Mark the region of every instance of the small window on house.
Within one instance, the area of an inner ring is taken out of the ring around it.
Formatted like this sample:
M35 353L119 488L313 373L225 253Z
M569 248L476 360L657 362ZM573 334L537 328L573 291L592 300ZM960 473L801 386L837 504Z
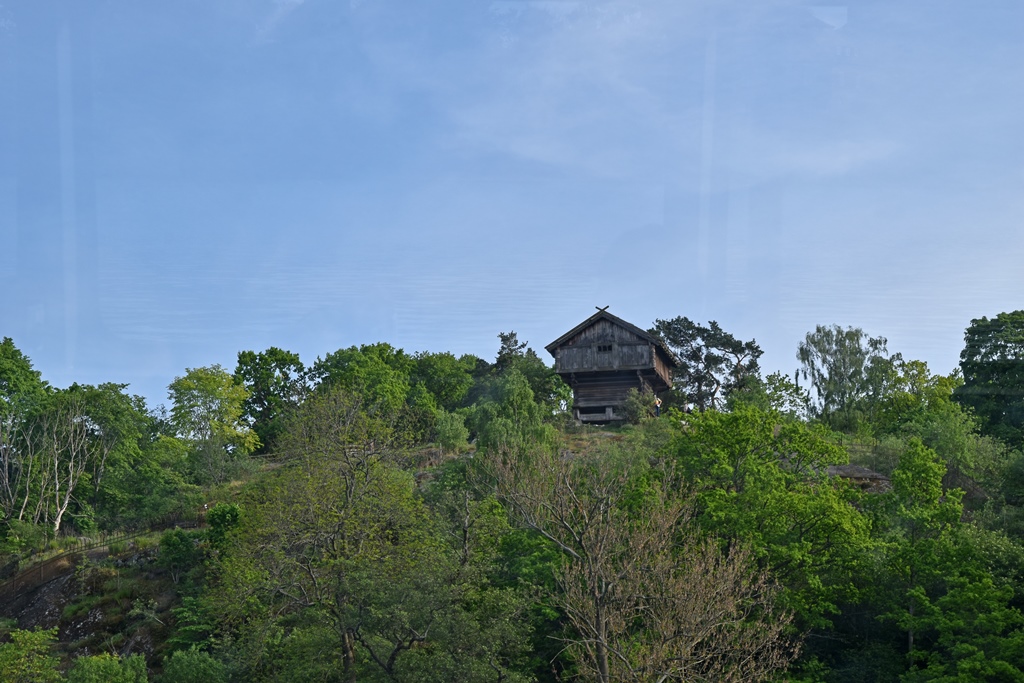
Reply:
M600 352L611 352L612 348L612 345L608 344L606 345L598 345L597 347L597 351Z

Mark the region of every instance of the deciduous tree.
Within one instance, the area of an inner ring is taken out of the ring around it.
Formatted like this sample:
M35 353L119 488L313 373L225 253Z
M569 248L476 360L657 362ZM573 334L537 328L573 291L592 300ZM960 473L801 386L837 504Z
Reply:
M899 354L890 355L887 349L887 340L883 337L870 337L860 328L818 325L814 332L809 332L799 346L797 356L802 365L802 376L810 381L814 394L810 407L812 415L820 418L835 429L856 430L861 415L871 413L879 408L883 399L891 390L896 378L895 363L902 359Z
M505 451L490 460L499 493L517 523L540 534L563 552L563 563L557 575L560 589L552 598L573 628L566 640L584 677L597 681L744 681L765 680L784 667L792 653L792 645L782 633L789 618L776 610L774 588L766 576L751 567L749 554L737 548L724 555L715 543L699 540L688 523L688 503L665 495L656 477L645 471L644 459L613 453L568 455L540 449L526 454Z
M259 444L258 436L243 419L244 404L249 392L219 365L186 370L186 375L177 378L169 385L168 392L171 403L170 420L178 436L191 443L193 456L197 465L197 474L218 483L224 480L232 471L232 462L253 451Z
M511 665L524 641L524 630L513 621L517 605L506 593L480 585L439 536L426 508L416 495L413 476L394 465L399 459L373 431L380 426L376 417L362 413L359 397L344 398L344 389L337 387L308 399L293 417L280 443L289 463L264 479L243 502L245 514L222 563L222 580L215 599L228 628L236 629L249 671L274 675L280 662L294 662L297 653L317 642L326 648L316 662L304 664L306 675L340 672L344 682L375 675L393 681L465 680L521 680Z
M984 317L973 320L965 333L965 347L961 353L960 362L964 384L955 391L955 398L964 405L973 409L980 419L985 432L1003 440L1015 447L1024 445L1024 310L1000 314L991 319Z
M245 351L239 352L234 376L249 392L243 403L243 414L260 440L260 452L273 450L278 436L283 429L283 419L286 412L298 405L307 393L306 370L297 354L273 346L262 352Z
M858 493L843 482L827 477L828 466L847 462L846 453L831 441L828 430L785 418L775 413L741 405L729 414L713 411L691 416L669 448L681 478L695 499L697 522L711 534L750 546L763 565L771 569L784 588L780 601L795 613L799 628L830 628L829 616L838 612L840 603L856 598L853 578L870 544L869 519L857 510Z
M58 669L59 660L50 652L56 640L56 629L30 631L14 629L11 633L11 642L0 644L0 683L56 683L62 679Z

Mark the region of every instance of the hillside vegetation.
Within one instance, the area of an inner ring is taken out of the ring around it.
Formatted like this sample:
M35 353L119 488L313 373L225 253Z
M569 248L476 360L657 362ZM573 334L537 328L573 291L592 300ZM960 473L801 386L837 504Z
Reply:
M575 425L570 416L571 390L515 333L502 333L494 361L445 353L407 353L383 343L337 350L308 365L286 350L242 351L233 372L218 366L188 369L169 385L169 408L152 408L122 385L51 387L9 338L0 346L0 681L168 681L510 682L545 681L1024 681L1024 311L971 322L959 372L943 377L858 329L820 326L797 345L800 376L761 375L758 344L681 317L652 325L683 362L656 418L653 396L634 392L625 408L629 423L600 428Z

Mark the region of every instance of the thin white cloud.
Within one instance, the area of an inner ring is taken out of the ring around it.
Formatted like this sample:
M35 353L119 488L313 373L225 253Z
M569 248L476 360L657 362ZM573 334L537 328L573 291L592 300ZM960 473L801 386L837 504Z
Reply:
M813 138L809 136L783 135L761 128L748 128L736 134L730 145L731 150L722 162L735 176L757 182L779 177L800 177L809 178L837 176L861 170L872 165L891 161L902 149L902 145L889 139L867 137Z
M838 30L846 25L848 18L848 10L846 6L835 6L828 5L824 6L813 6L808 8L811 13L815 18L834 29Z
M256 39L258 43L270 42L272 39L272 35L277 28L288 16L305 2L305 0L273 0L273 8L270 14L258 24L256 32Z

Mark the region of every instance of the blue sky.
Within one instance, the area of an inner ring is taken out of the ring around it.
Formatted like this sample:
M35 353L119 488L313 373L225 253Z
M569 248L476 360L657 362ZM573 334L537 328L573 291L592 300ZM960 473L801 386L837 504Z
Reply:
M119 381L159 404L169 382L187 368L218 363L233 369L237 351L277 346L298 352L306 362L341 347L384 340L405 349L495 355L498 332L514 330L538 350L601 306L640 326L678 315L720 322L727 331L762 344L764 370L794 371L796 344L817 324L853 325L889 338L889 347L944 373L954 369L970 319L1024 307L1024 5L1016 2L950 3L888 1L840 5L775 2L456 0L419 3L384 0L176 0L172 2L0 0L0 336L10 336L51 383Z

